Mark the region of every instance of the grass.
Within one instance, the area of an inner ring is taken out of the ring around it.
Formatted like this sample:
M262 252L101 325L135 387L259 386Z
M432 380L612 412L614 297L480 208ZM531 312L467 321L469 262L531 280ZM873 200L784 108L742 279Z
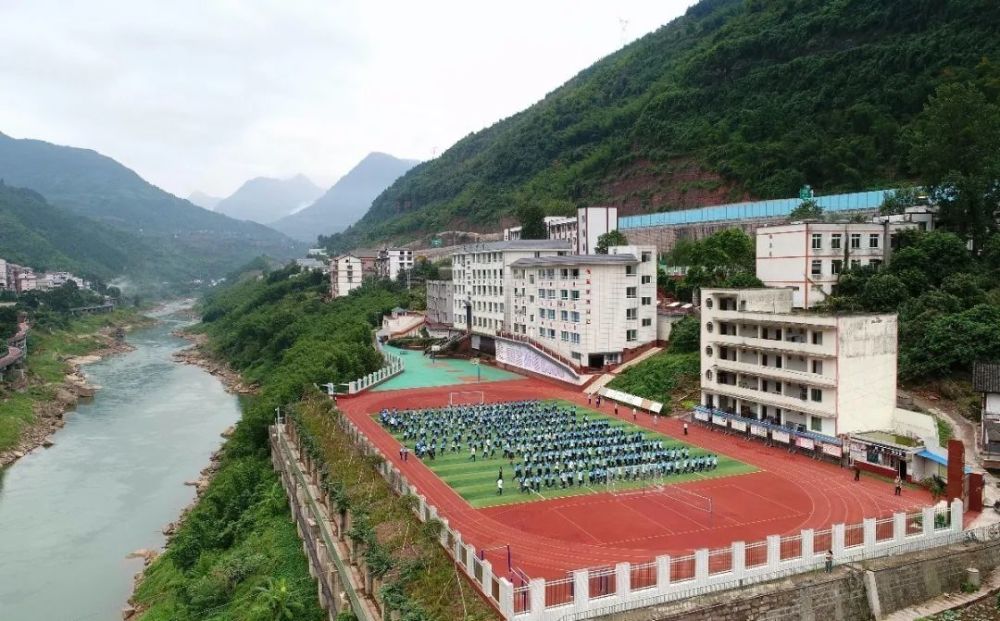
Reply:
M949 421L939 416L935 416L935 420L937 427L940 446L946 446L948 441L954 436L953 428Z
M35 405L54 399L57 388L70 370L65 358L84 355L101 348L105 343L94 335L100 328L150 322L147 318L140 316L137 311L126 309L103 315L93 315L69 320L64 327L34 329L29 333L28 342L27 367L28 387L23 391L13 391L9 385L0 384L0 451L5 451L17 445L25 428L35 422Z
M490 459L479 459L475 462L468 461L469 453L465 451L456 453L446 452L438 455L435 460L424 459L424 463L473 507L478 508L607 492L607 486L589 487L547 488L543 486L540 493L523 494L518 490L509 461L500 456ZM707 454L709 451L688 445L669 435L639 427L627 421L561 400L546 401L566 407L575 407L578 415L609 420L616 427L623 427L630 432L641 431L646 438L663 440L665 444L676 447L688 446L692 456ZM750 465L720 454L717 468L712 471L669 476L666 480L672 484L751 473L757 470ZM621 482L616 489L636 489L655 485L652 481ZM500 468L504 469L505 490L502 496L496 496L496 480ZM397 434L396 439L402 442L402 436Z

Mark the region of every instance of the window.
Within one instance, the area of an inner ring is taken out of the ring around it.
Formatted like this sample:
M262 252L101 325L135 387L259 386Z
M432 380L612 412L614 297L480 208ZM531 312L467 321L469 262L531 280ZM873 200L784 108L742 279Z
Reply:
M580 335L577 333L571 333L571 342L575 344L579 344L580 342Z
M627 298L631 298L633 299L637 297L637 288L635 287L627 287L626 290L626 296Z
M560 333L560 337L561 341L566 342L569 340L569 332L567 331L561 331Z
M842 245L842 234L836 233L831 235L831 249L841 249Z
M876 233L869 234L869 248L879 248L880 244L880 234Z
M539 330L539 336L541 337L545 337L546 331L544 327L540 327Z
M812 373L822 375L823 371L823 362L815 359L812 363Z
M563 300L568 300L568 290L560 290L560 299Z
M713 374L711 370L710 369L705 371L705 378L710 381L712 380Z
M811 400L815 402L822 402L822 390L817 388L811 388Z
M582 355L578 352L572 352L571 357L575 360L580 360L582 359Z
M641 321L641 325L644 327L648 327L652 325L652 321L651 318L643 318Z
M710 345L705 347L705 353L707 357L712 357L713 355L713 349Z
M707 322L706 325L706 330L708 333L712 333L713 331L713 326L712 322Z
M629 308L627 309L626 310L626 319L629 320L633 320L637 319L637 308Z
M560 319L563 321L568 321L569 319L569 315L568 311L564 310L563 310L561 311L560 312Z
M578 290L572 290L570 293L570 298L571 300L576 301L580 299L580 291Z
M837 275L841 273L843 266L843 260L837 259L831 261L831 275Z
M855 269L860 268L861 264L860 260L858 259L851 259L851 269Z
M811 265L811 275L818 276L822 275L822 260L812 260Z
M626 341L633 342L637 340L637 330L631 329L626 331Z
M647 251L645 251L641 253L641 260L643 263L648 262L652 259L652 253Z
M641 298L641 304L644 305L650 305L651 303L651 297L647 296L645 296Z
M872 259L869 263L869 264L873 269L878 270L882 264L882 260L876 259Z
M811 237L811 247L815 250L822 249L822 234L814 233Z
M576 311L572 311L570 314L570 321L577 323L580 321L580 313Z
M649 275L644 275L642 276L641 277L641 284L650 284L651 282L651 276Z
M850 249L861 249L861 233L852 233L850 237Z
M823 332L819 331L812 331L812 344L817 345L823 345Z
M634 276L636 275L636 271L635 266L626 266L625 268L625 272L626 276Z
M810 419L810 430L816 432L822 432L822 420L820 417L812 416Z

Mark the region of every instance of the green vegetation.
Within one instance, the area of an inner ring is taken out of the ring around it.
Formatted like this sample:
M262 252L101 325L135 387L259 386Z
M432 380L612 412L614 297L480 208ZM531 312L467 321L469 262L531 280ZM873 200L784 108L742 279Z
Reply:
M498 616L463 579L437 540L442 524L437 519L421 524L412 511L414 496L397 497L374 468L380 460L376 457L364 457L336 421L339 415L326 399L311 399L299 406L293 416L307 453L324 465L325 479L322 486L337 510L351 513L351 528L346 535L363 551L364 562L379 582L378 595L390 610L397 611L402 619L420 621L463 619L474 621L494 620Z
M938 430L939 442L942 447L947 446L948 441L954 436L952 424L941 416L935 416L935 422Z
M628 241L625 235L616 229L599 236L597 242L595 249L595 253L600 254L607 254L609 247L614 246L627 245Z
M733 228L720 231L700 240L679 240L667 257L667 264L686 267L687 271L680 281L668 280L664 283L664 290L686 301L691 301L694 289L706 287L748 288L765 286L755 275L756 265L755 241L751 237L740 229Z
M490 458L483 457L471 463L467 452L442 452L433 460L424 460L427 466L472 506L477 508L535 501L541 498L550 499L598 493L605 489L602 485L595 488L576 486L564 489L543 487L541 492L527 495L520 493L515 483L509 481L513 474L508 461L501 456ZM631 433L641 431L645 438L662 440L671 448L689 447L692 457L710 453L702 449L695 448L667 435L636 426L628 422L588 408L583 408L567 402L557 400L553 402L563 407L574 407L578 418L583 417L609 420L614 428L620 427ZM712 471L669 476L661 481L670 484L742 474L755 471L751 466L720 454L718 467ZM501 468L506 468L505 483L509 483L503 496L496 495L497 472ZM650 481L623 481L618 484L619 489L643 488L654 484ZM396 438L402 442L402 435L397 433Z
M1000 41L993 26L1000 22L1000 5L990 0L841 0L701 0L682 17L593 64L529 108L461 140L437 158L419 165L379 196L366 216L344 233L323 240L336 251L385 239L405 240L455 228L456 221L477 228L493 228L521 204L534 202L548 214L563 213L565 205L612 204L639 211L666 210L747 197L790 197L806 182L826 193L894 185L924 173L918 159L910 161L908 132L929 96L942 84L975 81L984 85L984 96L995 102Z
M544 221L544 213L539 205L531 203L525 203L518 207L516 214L521 227L521 239L530 240L538 240L547 238L547 230Z
M899 249L894 252L888 266L877 271L869 266L851 269L841 274L835 293L826 300L821 310L837 312L898 312L899 328L899 374L903 381L970 373L974 361L997 359L1000 355L1000 234L995 233L985 241L982 253L978 256L969 251L962 239L950 232L928 232L908 231L899 235Z
M682 401L697 389L697 379L700 372L700 322L695 316L688 316L674 324L671 329L669 350L659 353L623 371L609 383L608 387L663 403L664 407L664 415L674 408L687 408Z
M64 378L70 370L64 359L69 357L85 355L107 345L108 338L97 335L100 329L138 324L148 321L131 308L108 314L69 319L65 316L48 315L48 319L35 324L29 336L26 374L28 381L27 389L23 391L14 390L10 385L0 382L0 452L11 449L19 442L24 429L36 421L36 409L53 403ZM0 326L4 318L9 318L9 311L0 315Z
M789 219L792 220L822 219L824 214L823 208L819 205L817 201L813 199L803 200L803 202L790 212Z
M136 594L136 602L148 608L142 618L147 621L243 620L274 619L278 608L293 610L295 620L323 619L295 529L289 521L284 494L268 459L267 426L273 421L276 407L287 408L309 395L317 395L316 383L349 381L376 369L382 361L371 345L371 331L386 310L408 304L408 293L390 284L370 283L342 298L325 303L327 284L321 275L292 266L218 290L203 302L203 330L209 337L208 348L242 373L245 380L259 384L259 394L244 403L244 415L223 450L221 469L201 499L180 526L165 553L148 568Z

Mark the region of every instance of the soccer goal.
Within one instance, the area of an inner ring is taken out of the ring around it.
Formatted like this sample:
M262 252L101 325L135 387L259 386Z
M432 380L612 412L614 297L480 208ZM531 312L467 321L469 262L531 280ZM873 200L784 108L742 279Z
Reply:
M484 391L456 391L449 393L449 405L458 405L481 404L485 402Z

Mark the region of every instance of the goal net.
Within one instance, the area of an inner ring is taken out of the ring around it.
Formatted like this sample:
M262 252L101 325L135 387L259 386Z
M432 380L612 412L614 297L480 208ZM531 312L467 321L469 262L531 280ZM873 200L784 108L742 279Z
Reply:
M484 393L483 391L457 391L449 393L449 405L458 405L483 404L485 400Z

